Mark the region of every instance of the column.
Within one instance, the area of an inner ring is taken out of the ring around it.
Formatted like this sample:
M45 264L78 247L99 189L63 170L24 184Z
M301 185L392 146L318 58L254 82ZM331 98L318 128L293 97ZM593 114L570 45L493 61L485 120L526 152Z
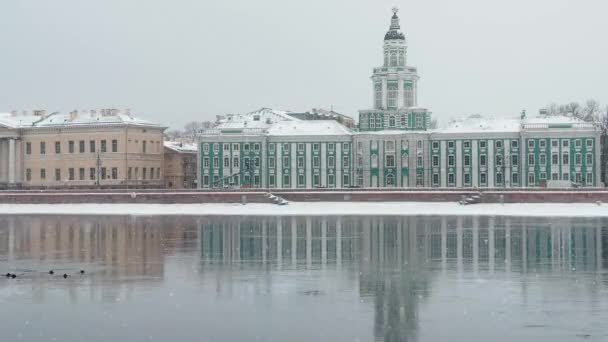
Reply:
M15 183L16 161L16 157L15 152L16 152L15 145L15 138L10 138L9 141L8 165L9 170L8 173L8 181L11 185Z
M0 139L0 183L4 183L8 182L8 154L7 147L8 147L6 139Z
M384 78L382 80L382 109L386 109L387 107L387 80L388 79Z
M397 108L402 108L405 104L404 81L403 79L398 79L398 93L397 104L398 104Z

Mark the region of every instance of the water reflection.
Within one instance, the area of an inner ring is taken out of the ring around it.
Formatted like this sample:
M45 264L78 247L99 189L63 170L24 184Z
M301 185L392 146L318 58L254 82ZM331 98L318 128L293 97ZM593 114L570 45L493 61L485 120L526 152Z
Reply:
M589 324L606 317L608 221L600 219L497 218L493 217L107 217L83 216L1 216L0 221L0 272L9 269L19 273L19 283L1 279L0 289L10 290L21 284L37 304L46 304L45 292L65 288L72 303L111 302L137 292L139 288L180 289L189 295L181 305L199 315L203 309L248 327L248 319L259 320L249 331L264 340L350 340L418 341L457 336L466 320L441 320L442 314L470 306L474 312L465 314L479 322L496 313L480 300L486 294L475 291L497 291L515 306L504 306L501 312L522 317L510 317L521 330L530 317L530 308L541 299L547 305L575 305L577 312L593 317ZM215 331L210 318L208 323L190 326L186 330L202 330L212 340L230 340L247 338L236 331ZM82 267L88 270L86 278L59 284L52 282L47 273L52 267L72 274ZM294 328L318 312L332 313L334 322L319 322L316 329ZM270 323L260 316L246 317L247 308L232 305L243 300L270 318ZM201 296L207 298L205 309L193 304ZM442 337L435 324L442 324L450 334ZM0 301L6 304L7 298L23 298L10 291ZM150 309L175 302L150 302ZM156 336L169 338L171 332L155 331ZM584 288L571 286L571 278L584 284ZM182 336L180 340L195 340L195 334ZM278 322L293 329L275 329ZM79 291L88 291L89 297L78 296ZM142 307L143 303L134 301L130 305ZM301 313L295 304L308 309Z

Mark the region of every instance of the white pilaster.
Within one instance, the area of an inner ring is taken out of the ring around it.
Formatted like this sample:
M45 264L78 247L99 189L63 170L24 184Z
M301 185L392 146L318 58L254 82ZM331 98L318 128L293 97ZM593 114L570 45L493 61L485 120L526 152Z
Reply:
M16 163L16 159L15 152L16 152L15 145L15 139L11 138L10 140L9 138L9 142L8 169L9 167L8 176L8 181L10 184L14 184L15 182Z
M341 188L343 187L342 180L342 143L340 142L336 142L335 145L335 152L336 150L335 159L335 167L336 165L335 174L335 187L337 188Z
M298 157L297 148L297 143L291 143L290 151L291 155L291 171L290 180L291 188L297 188L298 186L298 174L297 161Z
M326 187L327 185L327 160L326 143L321 143L321 152L320 156L321 160L321 172L320 176L321 180L321 187Z

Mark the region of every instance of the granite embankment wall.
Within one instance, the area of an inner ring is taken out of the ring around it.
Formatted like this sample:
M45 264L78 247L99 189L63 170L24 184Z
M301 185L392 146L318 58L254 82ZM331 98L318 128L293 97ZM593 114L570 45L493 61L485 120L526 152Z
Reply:
M265 190L233 191L171 191L153 190L119 191L99 190L101 191L20 191L0 192L0 203L35 203L46 204L69 203L161 203L165 204L176 203L240 203L244 201L248 203L270 203ZM272 193L280 196L290 201L313 202L323 201L338 202L346 201L355 202L376 202L380 201L395 202L401 201L410 202L457 202L465 197L478 193L474 191L452 190L398 190L358 190L354 191L336 190L273 190ZM488 203L541 203L548 202L563 203L608 202L608 191L601 189L569 190L490 190L481 191L481 202Z

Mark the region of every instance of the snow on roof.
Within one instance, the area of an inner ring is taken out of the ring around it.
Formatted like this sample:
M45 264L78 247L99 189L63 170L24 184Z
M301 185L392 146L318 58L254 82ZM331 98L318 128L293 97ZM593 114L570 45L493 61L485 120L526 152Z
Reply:
M527 118L522 120L522 124L573 124L584 123L584 121L574 117L569 117L561 115L555 115L553 116L542 116Z
M197 144L193 143L184 143L177 141L164 141L164 147L165 147L180 153L196 153L197 151Z
M299 121L291 122L287 121L279 122L271 126L268 130L268 135L294 136L303 135L348 135L352 134L352 131L343 125L334 120L313 120L311 121Z
M131 125L154 126L161 128L162 126L133 116L119 111L116 111L111 114L105 115L100 112L83 112L61 113L57 112L46 115L25 115L9 113L0 113L0 125L12 128L39 127L77 126L85 126L102 124L107 125Z
M276 122L285 121L301 121L298 119L288 115L289 111L286 111L268 108L260 108L262 109L243 114L230 114L220 120L218 126L214 129L230 129L253 128L257 128L264 129L269 127Z
M433 132L438 133L468 133L491 132L519 132L521 122L519 118L498 118L492 117L470 116L462 119L455 120L449 123L447 127L438 129Z

